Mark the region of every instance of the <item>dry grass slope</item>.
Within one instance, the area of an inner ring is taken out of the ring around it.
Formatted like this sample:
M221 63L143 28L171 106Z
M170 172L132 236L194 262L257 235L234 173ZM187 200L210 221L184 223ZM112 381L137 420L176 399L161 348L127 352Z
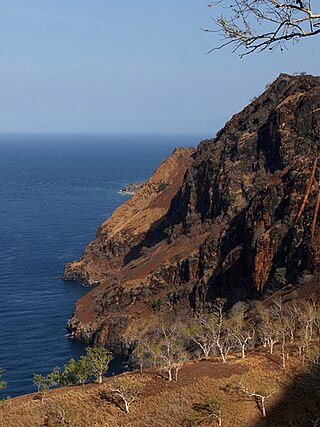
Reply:
M105 398L105 392L113 379L106 379L103 385L89 384L84 387L80 386L67 387L47 392L43 405L37 393L18 397L7 402L0 408L0 427L31 427L50 426L89 427L105 426L120 427L161 427L192 426L193 405L204 401L205 396L213 396L221 398L225 404L222 413L222 425L226 427L291 426L311 426L310 412L310 398L303 388L306 381L310 383L310 379L299 380L296 376L297 360L291 359L289 368L283 371L279 358L265 354L252 354L242 361L238 356L231 356L229 363L223 364L217 358L188 363L183 367L178 381L167 382L157 372L150 370L141 374L137 372L122 374L119 379L140 383L141 389L140 394L130 407L130 412L126 415L119 405ZM264 421L254 399L241 397L233 391L233 385L241 383L257 385L261 384L276 391L267 403L268 420ZM57 422L64 417L65 423ZM201 425L215 425L211 423Z

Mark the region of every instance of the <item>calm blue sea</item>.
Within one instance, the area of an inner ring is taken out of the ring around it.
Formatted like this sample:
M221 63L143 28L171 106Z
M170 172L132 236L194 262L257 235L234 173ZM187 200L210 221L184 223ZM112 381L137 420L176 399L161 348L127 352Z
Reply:
M0 367L5 369L4 379L8 382L7 388L1 391L0 398L8 395L12 396L35 391L32 381L33 373L48 373L55 366L62 367L72 357L77 358L85 352L83 344L68 338L65 326L72 313L76 300L86 293L87 289L75 283L61 281L60 277L65 263L79 257L86 246L95 236L96 229L127 197L117 193L128 182L146 180L161 161L169 155L175 147L196 145L203 136L107 136L99 135L63 136L59 135L15 136L0 135L0 324L1 328L0 355ZM117 360L111 367L111 372L118 372L123 368Z

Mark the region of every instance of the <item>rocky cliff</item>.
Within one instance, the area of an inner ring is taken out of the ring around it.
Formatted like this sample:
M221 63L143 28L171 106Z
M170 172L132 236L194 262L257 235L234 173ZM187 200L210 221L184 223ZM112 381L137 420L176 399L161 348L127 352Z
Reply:
M196 150L178 149L161 165L147 183L127 202L118 209L98 230L97 237L88 247L79 261L66 265L64 278L98 285L79 301L69 326L73 337L108 345L115 351L130 352L136 341L156 324L174 314L181 316L189 315L206 302L218 297L226 297L231 304L239 300L261 297L280 290L294 291L307 282L310 289L318 291L319 243L317 214L320 173L317 162L320 146L320 77L281 75L263 94L230 120L214 139L202 141Z

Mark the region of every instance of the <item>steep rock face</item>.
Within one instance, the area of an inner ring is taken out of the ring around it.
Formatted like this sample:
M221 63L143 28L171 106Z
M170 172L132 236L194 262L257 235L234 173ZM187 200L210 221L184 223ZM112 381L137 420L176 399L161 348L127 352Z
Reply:
M129 352L137 340L150 331L154 325L174 313L183 317L205 303L219 296L227 297L230 304L240 300L263 296L289 286L298 288L306 274L317 277L319 261L318 252L318 226L312 237L311 224L314 218L320 173L317 168L306 205L298 222L297 216L307 190L314 161L320 150L320 78L309 76L295 76L281 75L263 94L230 120L214 139L201 142L193 155L178 155L184 166L177 171L169 159L161 168L164 175L168 170L168 178L157 178L158 170L148 183L128 202L118 209L99 230L95 241L91 243L80 260L65 267L65 277L92 283L98 281L99 285L79 301L69 327L74 337L108 345L115 351ZM160 181L171 184L159 193ZM320 289L315 278L313 289ZM177 177L172 180L171 175L175 170ZM151 183L157 179L154 188Z
M194 152L194 148L177 148L170 157L161 164L152 176L140 189L135 195L117 209L108 220L101 225L97 232L96 239L89 244L81 258L65 266L63 277L67 280L74 280L87 285L97 285L128 262L132 255L130 251L135 248L137 252L139 243L144 240L151 229L155 231L159 229L160 224L169 208L172 197L176 194L181 185L185 173L191 162L191 157Z

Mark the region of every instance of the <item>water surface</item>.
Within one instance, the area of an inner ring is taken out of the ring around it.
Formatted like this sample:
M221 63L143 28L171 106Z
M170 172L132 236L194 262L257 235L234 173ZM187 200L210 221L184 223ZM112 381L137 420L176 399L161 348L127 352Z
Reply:
M75 301L87 292L87 288L72 282L63 282L60 278L65 263L79 257L86 246L95 236L96 228L122 203L130 196L119 195L117 191L130 182L146 180L161 161L169 155L175 147L196 145L201 136L94 136L90 135L74 136L51 135L43 136L0 136L0 322L1 330L0 353L0 367L5 368L5 378L9 386L0 392L0 398L8 395L13 396L34 391L32 383L33 372L47 374L55 366L62 367L72 357L77 358L84 353L84 344L67 338L66 323L73 310ZM111 365L110 373L120 371L122 367L118 360Z

